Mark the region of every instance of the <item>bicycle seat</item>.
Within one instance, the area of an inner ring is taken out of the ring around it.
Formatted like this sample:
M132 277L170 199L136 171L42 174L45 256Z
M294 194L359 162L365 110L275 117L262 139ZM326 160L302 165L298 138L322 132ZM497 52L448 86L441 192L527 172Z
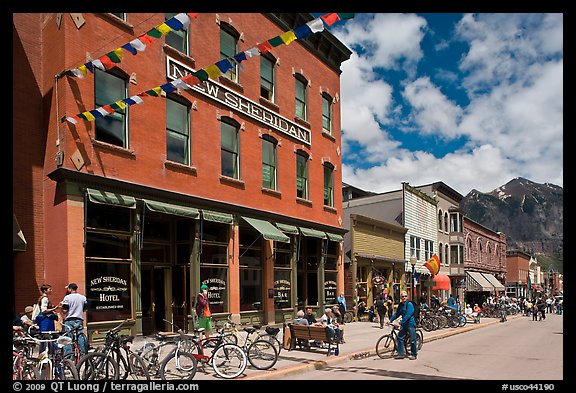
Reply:
M244 327L243 330L250 334L254 332L260 328L250 327Z
M134 339L134 336L124 336L120 337L120 342L123 343L129 342L132 343Z
M179 337L180 336L176 333L172 332L158 332L155 337L156 337L157 340L162 341L173 341Z
M260 324L253 324L252 327L254 327L256 329L261 329L262 325Z

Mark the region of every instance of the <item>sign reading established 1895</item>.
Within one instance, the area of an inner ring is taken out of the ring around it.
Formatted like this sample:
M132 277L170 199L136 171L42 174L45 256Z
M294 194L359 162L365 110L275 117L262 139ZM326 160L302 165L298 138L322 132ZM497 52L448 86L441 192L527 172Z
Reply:
M266 125L302 142L308 145L311 145L311 132L295 123L231 90L212 80L208 80L192 86L193 89L227 106L259 121ZM172 80L181 78L191 73L192 69L174 59L167 56L167 77Z

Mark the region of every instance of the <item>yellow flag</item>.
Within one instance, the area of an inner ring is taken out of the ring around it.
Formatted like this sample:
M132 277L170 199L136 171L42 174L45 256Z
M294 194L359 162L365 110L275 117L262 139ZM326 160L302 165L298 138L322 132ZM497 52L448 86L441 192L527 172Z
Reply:
M160 24L162 25L156 26L156 29L162 33L162 35L164 35L168 34L172 29L165 23Z
M279 36L286 45L287 45L291 43L293 41L297 39L297 38L294 32L292 31L288 31Z
M215 65L211 65L209 66L204 68L204 69L208 74L211 79L216 79L220 76L221 72L219 68Z

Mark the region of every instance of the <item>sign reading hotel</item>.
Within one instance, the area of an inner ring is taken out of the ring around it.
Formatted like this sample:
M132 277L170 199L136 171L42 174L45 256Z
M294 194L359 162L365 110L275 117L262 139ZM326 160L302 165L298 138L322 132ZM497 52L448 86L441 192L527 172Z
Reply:
M200 93L217 101L239 112L257 120L266 125L308 145L311 145L311 133L310 131L270 110L261 105L254 102L241 95L210 79L199 84L193 85L192 88ZM167 77L172 80L181 78L191 73L193 70L187 66L176 60L167 56Z

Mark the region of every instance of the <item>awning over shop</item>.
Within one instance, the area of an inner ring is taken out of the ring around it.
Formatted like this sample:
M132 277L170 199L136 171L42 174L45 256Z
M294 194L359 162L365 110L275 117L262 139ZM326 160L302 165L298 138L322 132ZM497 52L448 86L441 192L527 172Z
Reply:
M491 292L494 288L492 284L479 272L468 271L470 272L466 272L466 291L487 291Z
M233 216L230 214L206 210L202 210L202 216L204 220L221 223L228 224L232 224L233 220Z
M16 217L14 213L13 214L13 251L26 251L27 242L26 241L23 233L20 227Z
M264 239L269 240L284 242L290 242L290 238L283 233L277 228L273 225L270 222L253 218L247 217L242 217L244 220L261 233Z
M326 233L324 232L308 228L300 227L301 234L308 237L314 237L322 239L326 239L327 237Z
M445 274L436 274L438 275L434 276L432 280L436 283L435 284L432 288L434 290L450 290L451 288L451 282L449 276Z
M329 240L337 242L342 242L343 240L343 236L340 235L327 232L326 231L326 235L327 235Z
M505 286L501 284L495 276L491 274L485 273L481 273L491 284L497 291L503 291L505 290Z
M170 204L162 202L144 199L145 206L151 210L156 212L165 213L191 218L198 218L200 214L199 210L191 207L187 207L179 205Z
M101 190L97 190L88 188L87 191L89 200L94 203L107 204L125 207L130 208L136 208L136 201L134 197L122 195L117 193L110 192Z
M298 227L286 224L278 223L276 223L276 227L281 231L285 233L292 234L296 235L299 234Z

